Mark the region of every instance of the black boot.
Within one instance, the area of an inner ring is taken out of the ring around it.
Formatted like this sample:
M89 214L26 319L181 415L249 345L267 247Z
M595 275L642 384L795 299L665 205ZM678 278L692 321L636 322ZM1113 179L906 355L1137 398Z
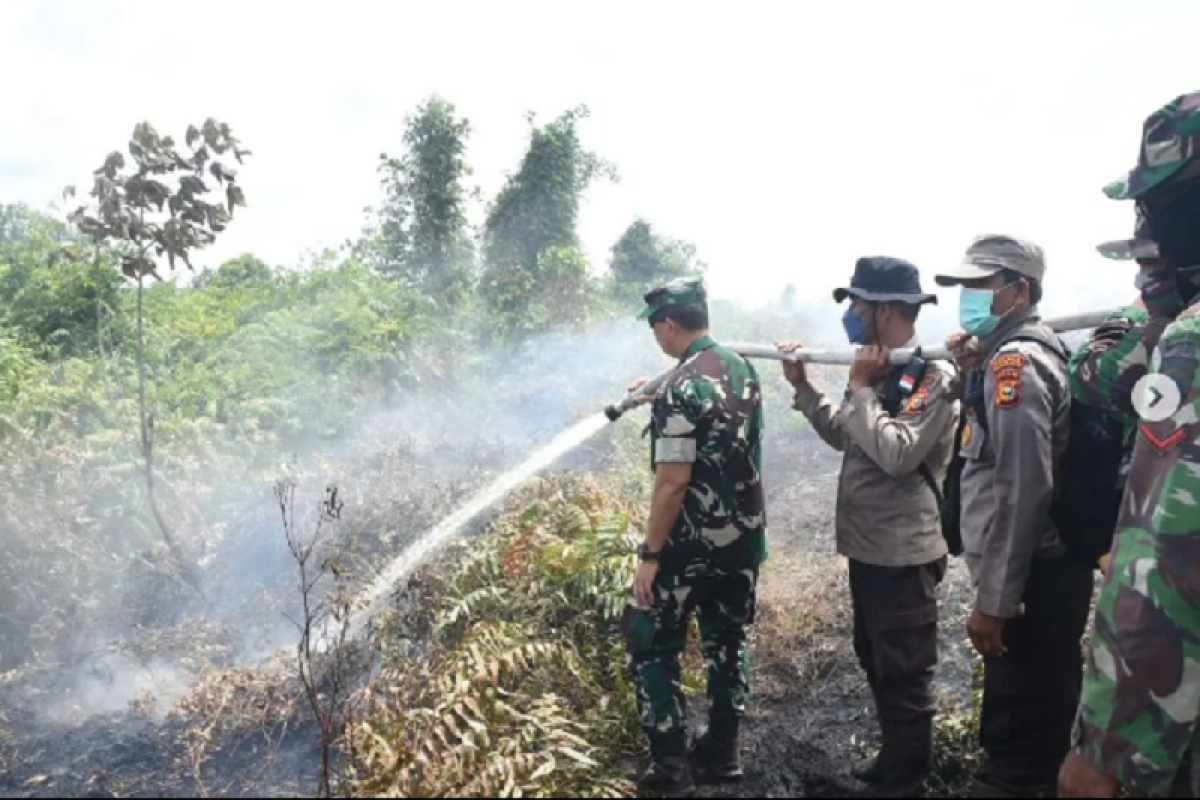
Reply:
M638 796L642 798L691 798L696 793L688 758L686 733L681 732L676 734L651 736L651 752L652 764L638 785Z
M885 772L883 762L883 753L882 748L874 757L864 760L852 767L851 774L854 779L872 786L877 786L883 783L885 778Z
M923 795L926 782L932 772L933 752L933 723L932 718L909 723L883 723L884 744L879 759L883 775L882 779L876 784L877 796L885 798L909 798Z
M884 782L884 770L881 750L872 758L861 761L852 767L851 774L854 779L872 786L876 786ZM874 679L869 668L864 662L864 667L867 672L867 677L874 701L874 706L878 714L879 701Z
M739 733L739 720L733 719L714 719L705 735L696 743L690 754L691 767L696 782L703 785L715 785L741 782L743 774L740 758Z

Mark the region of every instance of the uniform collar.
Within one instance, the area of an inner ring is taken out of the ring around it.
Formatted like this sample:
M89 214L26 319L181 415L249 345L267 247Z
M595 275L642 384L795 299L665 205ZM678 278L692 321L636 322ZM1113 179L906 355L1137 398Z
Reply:
M682 362L687 360L702 352L717 346L717 342L710 336L704 336L692 343L680 360Z
M989 354L993 352L1010 339L1021 329L1028 327L1041 321L1040 311L1037 306L1032 306L1021 313L1005 319L995 331L980 341L980 349L984 352Z

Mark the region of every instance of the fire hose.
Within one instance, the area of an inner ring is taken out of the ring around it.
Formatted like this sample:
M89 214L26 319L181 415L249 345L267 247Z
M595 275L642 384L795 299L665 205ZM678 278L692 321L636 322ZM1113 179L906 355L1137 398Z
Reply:
M724 346L747 359L783 361L839 366L848 366L853 364L857 350L804 348L791 353L783 353L774 345L750 343L731 343ZM606 408L604 413L613 423L627 412L640 405L645 397L652 396L677 373L680 367L676 366L658 376L641 387L627 394L621 401ZM1110 311L1079 314L1044 320L1045 325L1060 333L1096 328L1111 315ZM897 365L907 365L917 350L910 348L891 350L890 363ZM950 360L954 357L946 348L921 348L922 357L928 360Z

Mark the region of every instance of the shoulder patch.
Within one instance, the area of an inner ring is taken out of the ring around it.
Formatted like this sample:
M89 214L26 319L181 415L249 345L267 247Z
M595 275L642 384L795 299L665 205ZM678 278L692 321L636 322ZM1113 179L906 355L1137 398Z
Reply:
M989 366L995 380L996 387L993 401L995 406L1002 409L1013 408L1019 406L1022 400L1022 384L1025 367L1030 363L1028 357L1020 353L1005 352L999 355L992 360Z
M936 378L927 375L916 390L903 406L899 415L903 417L920 417L928 407L928 398L936 383Z
M1023 371L1029 362L1028 358L1024 354L1018 353L1002 353L991 361L990 366L992 372L999 377L1004 374Z

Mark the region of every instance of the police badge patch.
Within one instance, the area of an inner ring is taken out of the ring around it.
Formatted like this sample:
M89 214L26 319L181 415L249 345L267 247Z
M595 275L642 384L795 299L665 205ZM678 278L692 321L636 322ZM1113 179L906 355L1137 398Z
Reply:
M1020 379L1010 380L998 381L996 391L996 400L995 405L999 408L1010 408L1019 405L1021 401L1021 384Z
M990 367L994 377L996 385L994 397L994 404L997 408L1004 409L1016 407L1020 405L1022 398L1022 385L1024 370L1028 363L1027 357L1018 353L1006 353L999 356L993 360Z

